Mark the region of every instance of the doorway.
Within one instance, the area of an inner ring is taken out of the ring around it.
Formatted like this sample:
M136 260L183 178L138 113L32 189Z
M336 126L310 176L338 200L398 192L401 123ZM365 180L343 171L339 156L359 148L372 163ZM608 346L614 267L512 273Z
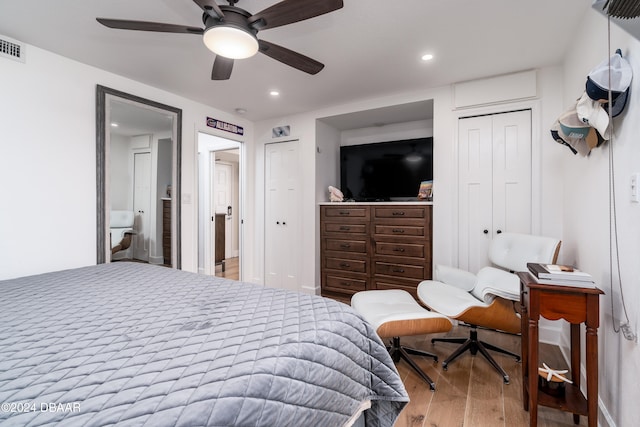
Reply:
M198 137L199 192L198 251L198 273L222 277L241 281L242 235L242 196L243 146L241 142L199 132Z

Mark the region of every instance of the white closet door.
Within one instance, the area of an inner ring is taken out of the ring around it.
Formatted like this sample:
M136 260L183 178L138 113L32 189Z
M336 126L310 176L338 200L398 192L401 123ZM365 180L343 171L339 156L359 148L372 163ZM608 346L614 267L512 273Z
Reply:
M489 232L493 228L492 205L492 176L493 170L492 161L492 116L479 116L481 117L466 118L459 121L459 209L460 214L459 227L459 268L475 272L482 266L484 259L479 259L478 254L486 253L491 236Z
M503 232L531 233L531 115L530 110L459 119L459 150L459 217L458 264L460 268L474 272L489 264L487 253L490 241L497 234Z
M504 231L523 233L531 233L531 197L532 193L531 186L531 116L530 109L506 114L499 114L492 116L493 122L493 232Z
M300 289L299 274L301 245L300 220L300 176L299 169L300 165L298 141L269 144L265 147L265 284L269 286L296 290Z
M133 204L135 219L135 226L136 234L134 238L134 246L133 257L138 260L149 261L149 255L150 218L151 208L151 153L147 152L143 153L134 153L134 179Z
M234 212L232 204L233 196L233 166L230 164L216 161L214 170L215 175L214 192L215 213L220 214L225 214L225 258L231 258L233 253L233 234L232 221ZM230 206L232 211L227 210Z

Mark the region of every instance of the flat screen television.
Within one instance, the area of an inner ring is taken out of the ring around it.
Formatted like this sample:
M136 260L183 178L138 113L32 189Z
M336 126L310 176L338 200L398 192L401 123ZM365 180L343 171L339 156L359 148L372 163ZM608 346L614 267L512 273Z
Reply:
M397 201L416 200L421 181L433 180L433 137L345 146L340 147L340 157L341 188L346 200L365 201Z

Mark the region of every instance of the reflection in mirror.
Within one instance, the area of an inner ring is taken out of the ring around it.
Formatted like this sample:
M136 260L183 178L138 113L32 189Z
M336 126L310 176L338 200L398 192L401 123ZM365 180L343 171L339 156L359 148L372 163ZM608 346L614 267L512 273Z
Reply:
M97 86L97 263L124 260L131 260L180 268L180 194L181 110L101 86Z

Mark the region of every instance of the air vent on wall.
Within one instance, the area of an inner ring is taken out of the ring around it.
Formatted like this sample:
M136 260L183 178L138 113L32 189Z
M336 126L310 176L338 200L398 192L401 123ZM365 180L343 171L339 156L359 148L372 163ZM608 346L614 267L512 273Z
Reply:
M24 44L4 36L0 36L0 57L12 59L21 62L25 62L25 48Z

